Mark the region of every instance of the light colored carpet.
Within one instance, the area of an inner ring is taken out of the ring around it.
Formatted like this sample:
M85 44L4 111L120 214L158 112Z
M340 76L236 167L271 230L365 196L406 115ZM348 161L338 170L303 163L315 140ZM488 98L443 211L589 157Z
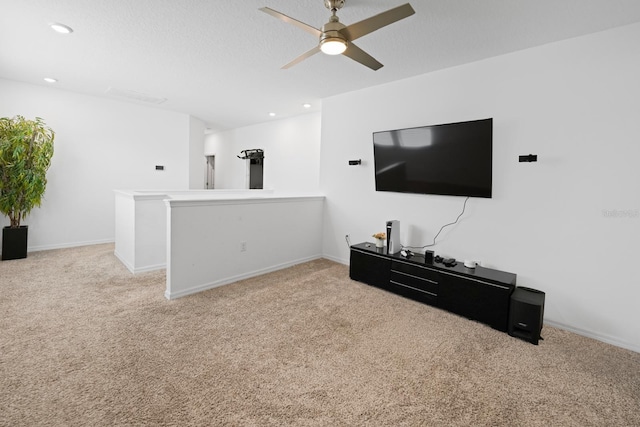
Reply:
M640 426L640 354L546 326L539 347L469 320L348 279L348 267L322 259L173 301L164 299L164 271L132 276L113 255L113 245L96 245L77 248L31 253L27 259L0 262L0 426L81 426L298 425L321 426L350 425L389 426Z

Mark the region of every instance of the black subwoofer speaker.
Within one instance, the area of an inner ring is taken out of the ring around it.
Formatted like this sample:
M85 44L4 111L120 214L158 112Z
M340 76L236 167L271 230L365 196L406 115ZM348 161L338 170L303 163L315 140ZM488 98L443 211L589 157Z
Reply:
M543 324L545 293L541 291L524 287L517 287L511 295L508 328L508 334L515 337L522 339L536 345L538 344Z

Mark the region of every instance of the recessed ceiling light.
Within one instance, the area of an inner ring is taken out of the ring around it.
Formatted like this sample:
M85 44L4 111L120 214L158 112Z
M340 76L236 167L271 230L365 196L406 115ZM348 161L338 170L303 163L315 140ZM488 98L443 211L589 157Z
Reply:
M66 25L58 23L53 23L49 25L53 30L59 33L64 34L69 34L73 32L73 29Z
M303 107L306 108L310 108L311 106L311 104L307 103L303 104Z
M274 117L277 115L275 114L277 113L271 112L270 111L269 116Z
M58 80L54 78L46 77L45 76L44 81L45 81L49 83L56 83Z

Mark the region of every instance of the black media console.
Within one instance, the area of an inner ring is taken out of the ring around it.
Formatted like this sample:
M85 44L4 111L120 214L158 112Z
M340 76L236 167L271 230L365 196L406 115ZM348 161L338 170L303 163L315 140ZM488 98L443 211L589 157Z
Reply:
M485 268L478 266L474 269L466 268L461 262L449 268L439 263L425 264L423 255L417 254L408 259L399 253L389 255L386 248L377 248L374 243L362 243L351 246L350 257L350 278L374 286L399 294L486 324L498 330L507 332L509 316L510 298L516 286L516 274Z

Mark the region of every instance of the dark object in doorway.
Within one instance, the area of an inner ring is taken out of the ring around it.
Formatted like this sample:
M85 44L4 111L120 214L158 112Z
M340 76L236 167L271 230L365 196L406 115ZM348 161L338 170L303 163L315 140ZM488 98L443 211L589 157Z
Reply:
M263 189L263 180L264 158L264 151L261 149L248 149L241 151L242 156L237 156L238 158L249 161L249 189Z

